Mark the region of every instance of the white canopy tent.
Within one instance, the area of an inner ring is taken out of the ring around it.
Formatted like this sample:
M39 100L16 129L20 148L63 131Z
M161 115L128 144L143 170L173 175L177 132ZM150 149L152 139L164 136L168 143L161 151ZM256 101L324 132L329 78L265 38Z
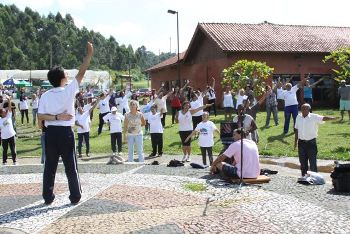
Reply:
M8 79L13 78L17 80L47 80L47 76L48 70L24 70L26 71L18 70L0 70L0 79L1 83ZM83 81L82 86L92 85L97 86L102 89L107 89L110 85L112 81L109 72L105 71L96 71L88 70L85 74L84 80ZM70 80L74 78L79 71L76 69L72 69L70 70L65 70L68 74Z

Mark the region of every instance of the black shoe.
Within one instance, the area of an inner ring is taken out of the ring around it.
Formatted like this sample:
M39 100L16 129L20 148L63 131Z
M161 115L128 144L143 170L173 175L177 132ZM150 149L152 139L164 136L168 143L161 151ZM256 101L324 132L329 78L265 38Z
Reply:
M53 202L55 198L55 195L53 195L52 199L45 200L44 203L46 205L51 205Z
M80 199L72 199L71 202L72 205L77 205L80 201Z
M153 154L151 154L147 157L155 157L157 155L155 154L151 153Z
M82 158L82 155L80 153L78 157L81 158Z
M159 156L157 157L162 157L162 153L161 153L157 155Z

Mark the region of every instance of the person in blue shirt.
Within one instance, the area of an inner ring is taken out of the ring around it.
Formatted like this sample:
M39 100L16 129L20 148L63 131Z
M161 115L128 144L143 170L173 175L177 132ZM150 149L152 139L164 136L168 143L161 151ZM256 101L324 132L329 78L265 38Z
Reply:
M312 89L318 84L322 81L323 81L324 78L322 78L315 82L311 85L310 86L310 82L309 77L305 80L304 93L304 102L310 104L308 105L312 106L313 98Z

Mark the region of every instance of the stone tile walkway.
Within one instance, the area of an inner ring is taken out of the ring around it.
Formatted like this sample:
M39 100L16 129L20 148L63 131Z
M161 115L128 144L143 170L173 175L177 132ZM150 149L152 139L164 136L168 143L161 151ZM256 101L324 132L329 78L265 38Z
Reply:
M41 183L42 177L40 165L29 165L0 167L0 233L350 233L350 194L338 194L333 192L329 181L323 186L310 186L300 185L295 182L300 171L269 165L262 165L280 172L276 175L271 176L271 183L258 186L245 186L241 188L237 185L227 183L214 176L208 176L208 170L197 170L190 167L170 168L164 165L154 166L149 165L129 164L110 166L101 164L91 163L79 166L83 195L81 202L74 206L69 203L67 182L61 165L56 176L55 201L49 206L44 205L41 196ZM185 185L203 185L205 191L190 191Z

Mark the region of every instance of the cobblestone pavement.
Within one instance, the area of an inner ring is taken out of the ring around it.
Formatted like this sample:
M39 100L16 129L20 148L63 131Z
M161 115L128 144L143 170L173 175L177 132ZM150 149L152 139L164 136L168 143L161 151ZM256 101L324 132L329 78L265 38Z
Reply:
M42 165L29 165L0 167L0 233L350 233L350 194L339 194L333 192L329 181L323 186L310 186L300 185L295 182L300 171L269 165L263 166L280 172L276 175L271 176L271 182L260 186L240 186L222 181L216 176L208 176L208 170L193 169L188 166L176 168L169 168L163 163L167 160L162 159L159 166L132 164L110 166L102 164L88 163L79 165L83 194L81 202L74 206L69 203L69 193L66 179L61 165L58 170L55 189L56 199L50 206L44 205L41 196ZM187 188L199 185L204 187L204 191L193 191Z

